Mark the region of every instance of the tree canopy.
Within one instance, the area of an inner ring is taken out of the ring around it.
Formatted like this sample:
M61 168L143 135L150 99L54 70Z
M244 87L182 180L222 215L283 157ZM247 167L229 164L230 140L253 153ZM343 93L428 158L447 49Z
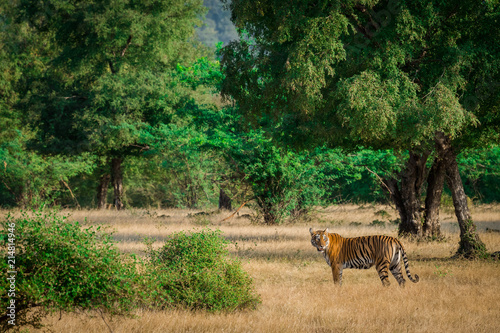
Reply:
M111 1L77 2L62 0L42 2L20 0L14 3L8 18L27 31L26 36L37 36L20 40L20 45L29 45L17 57L29 57L32 52L42 54L34 60L41 63L39 71L31 75L14 109L24 110L25 121L35 130L31 146L45 153L71 155L89 151L97 156L106 173L111 173L115 192L115 206L120 209L123 205L121 199L123 192L121 163L125 157L148 148L139 144L140 133L150 126L173 121L177 110L188 98L189 92L180 86L176 77L176 67L179 62L194 61L200 54L201 47L194 38L195 28L205 10L201 0L183 1ZM107 187L108 178L104 177L101 188Z
M75 145L82 150L91 149L102 154L129 148L137 139L137 132L144 124L166 122L172 117L172 106L179 102L180 97L173 79L168 75L175 67L178 62L195 59L197 54L193 40L194 28L204 10L201 1L149 1L137 3L128 1L75 2L58 0L46 2L20 1L18 21L27 23L33 33L44 35L46 43L51 43L54 52L46 61L46 69L38 78L38 90L36 94L31 94L26 104L31 112L30 119L40 124L39 139L48 151L75 150Z
M276 120L283 119L280 124L292 142L298 137L317 138L335 145L361 145L375 147L408 148L431 143L437 130L456 138L467 126L478 125L477 109L489 107L477 98L474 103L467 103L486 82L499 82L497 59L498 48L489 32L496 34L499 11L497 1L452 1L442 2L414 1L301 1L283 2L271 0L256 2L241 0L231 2L232 18L237 27L248 32L248 39L230 44L224 49L222 63L227 77L222 89L223 94L235 98L248 114L267 113ZM484 75L488 70L488 80Z

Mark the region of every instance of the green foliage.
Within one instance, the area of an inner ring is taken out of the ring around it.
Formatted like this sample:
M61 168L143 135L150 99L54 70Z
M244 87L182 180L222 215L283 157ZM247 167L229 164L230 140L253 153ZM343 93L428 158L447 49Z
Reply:
M157 306L179 306L191 309L205 309L211 311L232 311L237 309L254 308L260 301L253 288L251 278L242 270L241 265L237 260L230 257L228 249L228 242L221 237L221 231L204 230L190 234L183 232L173 234L159 250L154 250L150 247L148 252L151 268L147 273L155 287L151 297Z
M327 167L336 168L335 161L327 159L327 152L320 149L313 152L297 153L290 149L286 149L276 146L271 139L267 137L263 130L249 130L245 132L237 128L241 126L234 120L219 126L215 133L208 137L207 144L212 146L224 156L228 165L233 167L239 179L250 187L251 192L249 196L255 199L259 213L267 224L282 223L286 217L309 210L313 206L321 204L326 190L326 184L332 178L324 173Z
M461 146L482 147L498 138L498 105L499 77L498 45L489 43L497 37L498 2L458 2L444 3L375 1L359 4L314 3L310 1L225 1L243 38L219 49L220 64L193 40L194 29L204 11L201 0L131 3L127 1L79 3L63 0L39 2L19 1L0 3L0 205L5 206L39 206L48 204L95 207L95 190L112 157L125 156L123 164L127 189L123 199L129 206L198 207L214 206L221 187L234 199L242 202L255 197L258 210L268 223L279 223L322 203L386 201L387 196L379 180L402 172L402 152L414 146L432 149L432 137L437 129L460 139ZM458 158L468 196L483 202L499 202L499 154L497 146L490 149L466 150ZM204 1L219 37L228 25L229 12L223 12L219 3ZM52 155L38 155L33 148ZM226 100L218 97L221 90Z
M182 66L181 64L177 64L176 72L176 76L179 81L189 86L194 90L204 85L213 89L218 87L223 77L223 75L220 70L220 65L218 61L212 61L206 57L199 58L189 66Z
M173 124L162 125L150 130L151 137L144 139L152 149L147 153L152 155L154 159L149 162L151 173L146 173L152 180L157 179L153 189L161 198L161 204L170 207L180 207L199 208L214 205L218 197L218 187L225 172L225 165L220 157L215 152L200 148L200 142L206 141L205 135L191 126L177 126ZM146 171L142 168L138 173Z
M69 222L66 217L57 216L54 212L45 213L33 212L32 214L24 213L19 217L9 215L1 223L2 229L1 246L1 268L3 272L10 270L7 266L7 255L8 232L14 236L15 250L15 280L16 322L18 327L24 324L40 327L40 319L52 312L69 312L85 310L103 311L110 314L128 314L134 307L136 271L135 258L123 256L114 245L110 234L104 232L97 228L84 228L77 222ZM2 279L0 287L2 291L0 302L4 312L10 299L6 293L9 281ZM33 307L36 314L33 318L30 312ZM7 327L7 322L2 322L3 327Z
M380 210L374 213L376 216L380 216L382 218L388 218L390 216L388 212L384 210Z
M464 186L468 196L480 202L487 203L500 202L500 146L494 146L488 149L467 150L461 153L458 157L459 169L461 174L464 179Z
M332 159L337 159L343 167L335 178L335 186L330 186L328 192L328 202L352 202L356 203L377 202L386 202L388 197L387 192L381 184L381 179L397 174L401 169L403 164L402 157L397 154L392 150L372 150L364 149L355 153L343 152L339 150L333 150L338 154Z
M385 221L382 221L377 219L375 220L374 220L369 224L370 226L379 227L385 227Z
M497 59L498 45L491 47L491 29L499 36L496 28L499 12L498 2L451 1L443 2L415 1L411 2L381 1L334 3L329 2L264 0L257 2L235 0L224 2L230 7L235 25L250 36L228 44L222 51L222 67L225 77L222 87L223 95L234 98L247 118L251 119L266 114L287 134L281 137L291 144L302 145L306 142L322 145L327 143L333 146L408 149L423 146L432 149L435 132L442 131L454 138L464 136L466 127L471 130L478 125L478 115L487 126L499 126L494 106L498 103L499 64ZM486 93L488 85L495 87Z
M111 5L106 1L74 4L64 0L55 0L42 3L22 2L15 7L19 19L32 27L33 33L45 37L47 41L54 44L54 52L43 60L52 64L32 79L37 91L37 95L29 95L23 105L32 115L30 122L39 129L37 146L47 152L77 153L90 150L100 155L128 155L138 139L140 132L145 125L171 121L172 109L179 101L180 94L171 76L176 63L193 60L199 53L190 40L194 33L194 26L203 10L201 0L145 2L134 4L124 1L116 1Z
M50 0L45 2L15 1L7 12L6 19L28 30L18 38L20 47L11 46L18 57L29 57L33 53L38 54L36 70L28 71L30 78L12 90L19 95L18 103L9 103L8 107L25 115L23 125L34 130L29 147L45 154L62 155L79 155L88 151L98 156L98 168L101 175L107 166L116 184L115 205L121 209L122 185L121 164L126 157L140 154L147 147L137 144L146 128L178 120L175 113L186 101L190 90L176 80L176 64L194 61L206 49L194 40L195 27L204 11L201 0L175 1L170 0L133 2L126 0L112 1L75 2L64 0ZM11 34L0 33L0 44L4 43ZM5 70L14 72L16 66Z
M0 201L2 206L37 207L48 205L59 205L65 203L75 206L79 205L69 186L69 179L76 176L80 177L92 173L95 164L95 158L87 153L69 158L58 155L45 157L26 149L25 144L26 139L18 132L16 137L12 141L0 144L0 176L2 180L0 184Z

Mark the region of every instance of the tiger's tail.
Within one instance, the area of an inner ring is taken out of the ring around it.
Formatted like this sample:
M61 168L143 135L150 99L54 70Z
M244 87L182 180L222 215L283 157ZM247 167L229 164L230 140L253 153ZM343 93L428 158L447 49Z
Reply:
M404 264L406 273L409 279L414 283L415 283L419 282L419 276L416 274L414 274L414 279L412 276L409 269L409 265L406 253L401 243L400 242L400 246Z

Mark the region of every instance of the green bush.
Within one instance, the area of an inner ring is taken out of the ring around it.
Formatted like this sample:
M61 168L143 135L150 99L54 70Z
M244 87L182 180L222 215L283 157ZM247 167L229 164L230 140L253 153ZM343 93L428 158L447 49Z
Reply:
M179 306L190 309L203 309L211 311L229 311L246 308L254 308L260 301L253 288L252 280L246 272L242 270L240 262L230 256L227 246L229 242L222 238L220 230L205 229L199 232L188 234L184 232L175 233L167 240L162 248L154 251L150 246L148 251L151 267L149 272L151 279L151 285L155 287L152 293L155 306Z
M110 235L96 228L82 229L78 222L70 222L54 213L43 214L39 212L32 214L22 213L21 217L16 218L9 214L1 223L0 242L1 259L0 269L4 272L15 270L15 298L3 291L8 291L11 283L4 278L0 280L0 304L1 310L0 331L27 325L40 327L42 318L51 312L70 312L80 310L93 310L110 314L127 314L133 307L135 289L137 285L136 260L132 257L124 257L114 245ZM16 326L9 325L6 310L11 299L15 299L16 309ZM15 245L15 268L8 266L9 244L13 240Z
M0 159L1 163L0 172L0 204L3 208L16 206L24 208L36 208L51 205L59 205L63 204L73 206L79 204L76 198L69 188L69 178L84 178L94 171L95 157L87 153L71 157L67 157L59 155L44 156L33 151L27 150L26 146L28 138L19 133L16 137L9 141L0 144Z

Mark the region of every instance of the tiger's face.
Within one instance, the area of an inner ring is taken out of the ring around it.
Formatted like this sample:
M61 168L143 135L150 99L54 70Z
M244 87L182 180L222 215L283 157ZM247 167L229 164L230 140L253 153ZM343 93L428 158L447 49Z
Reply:
M329 245L328 228L322 231L323 230L313 231L311 227L309 230L311 235L311 243L319 252L323 252L327 249Z

